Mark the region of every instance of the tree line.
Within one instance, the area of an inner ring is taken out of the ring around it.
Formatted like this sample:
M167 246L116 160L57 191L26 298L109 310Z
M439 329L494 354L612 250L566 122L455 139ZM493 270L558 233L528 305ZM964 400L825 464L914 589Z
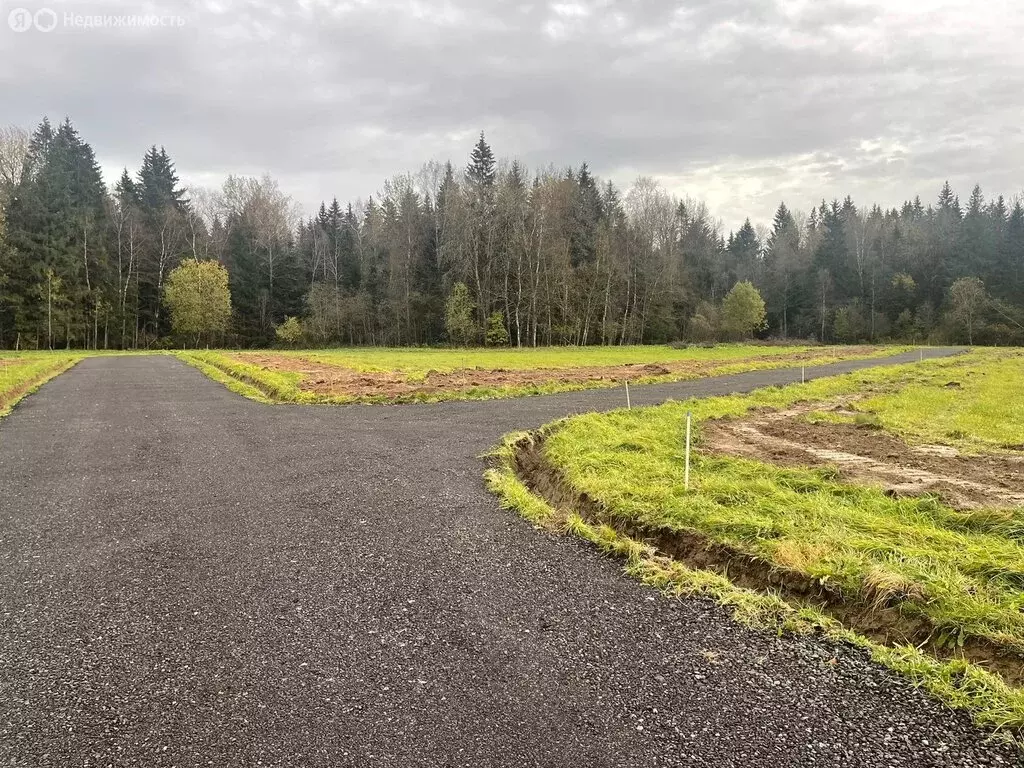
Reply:
M764 302L765 322L755 324L760 336L844 342L883 340L1024 344L1024 210L1021 199L986 198L976 185L964 205L947 182L931 204L914 197L898 208L860 207L851 199L824 201L803 213L780 204L771 224L754 226L749 219L727 236L702 201L673 197L651 179L640 177L625 191L595 177L585 163L578 168L529 170L517 161L498 161L482 133L463 167L436 162L386 181L380 193L342 206L336 198L305 218L272 178L228 177L221 189L183 188L166 149L151 146L134 173L125 170L112 188L105 184L92 149L68 119L56 127L45 119L32 133L16 128L0 129L0 347L148 348L187 342L245 347L282 343L370 345L476 344L621 344L732 339L737 327L723 310L723 300L738 284L751 284ZM195 275L167 283L178 265L216 262L226 268L230 310L207 313L220 319L204 334L201 325L172 322L169 300L199 309L209 302L188 297Z

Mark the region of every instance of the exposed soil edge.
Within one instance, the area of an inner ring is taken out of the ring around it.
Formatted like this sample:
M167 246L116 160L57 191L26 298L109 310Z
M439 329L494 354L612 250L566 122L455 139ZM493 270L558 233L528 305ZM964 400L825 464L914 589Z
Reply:
M876 604L871 595L860 596L853 601L836 588L822 584L804 574L780 567L694 532L647 528L611 515L596 501L573 490L557 470L543 456L544 434L535 433L514 445L512 468L518 478L530 491L543 499L553 508L565 513L574 512L591 524L607 525L621 535L645 542L654 548L657 555L677 560L694 569L710 571L725 576L737 586L761 592L771 590L793 605L814 608L881 646L913 645L939 660L964 659L998 676L1012 687L1024 687L1024 659L983 638L966 637L961 647L952 649L942 642L935 627L924 618L906 617L894 604Z

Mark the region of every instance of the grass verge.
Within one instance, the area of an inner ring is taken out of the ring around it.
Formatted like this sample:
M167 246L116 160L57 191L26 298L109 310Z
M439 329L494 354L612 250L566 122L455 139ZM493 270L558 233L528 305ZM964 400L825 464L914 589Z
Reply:
M901 673L949 705L970 710L979 723L1021 735L1024 724L1024 692L1020 687L1024 641L1024 532L1021 509L955 511L934 498L893 498L878 488L844 483L827 469L781 468L768 463L701 453L699 427L691 491L683 489L681 434L685 412L692 411L698 420L739 418L755 409L782 409L798 403L818 403L842 394L864 396L859 405L881 425L910 439L933 440L938 436L966 449L1010 445L1017 423L1000 426L999 409L1012 412L1017 402L1001 395L1021 374L1021 355L987 352L958 358L859 373L743 395L669 404L655 408L587 415L557 422L532 435L511 435L495 453L496 465L486 473L490 489L535 524L571 533L627 561L627 572L677 594L709 596L730 607L739 621L775 631L816 632L866 648L876 660ZM957 391L957 427L907 428L909 412L928 413L928 391ZM547 476L525 461L547 464Z
M219 353L203 352L175 352L174 355L184 362L194 367L214 381L222 384L233 392L253 400L264 403L273 403L283 401L277 394L286 390L275 385L275 376L261 375L269 372L257 370L253 367L234 362Z
M0 417L7 415L21 399L35 391L46 382L75 365L83 356L78 354L62 352L42 352L22 353L0 352Z

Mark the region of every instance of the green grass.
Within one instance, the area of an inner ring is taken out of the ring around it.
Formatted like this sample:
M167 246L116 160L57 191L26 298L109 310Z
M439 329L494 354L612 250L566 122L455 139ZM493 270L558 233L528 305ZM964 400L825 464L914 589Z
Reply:
M863 372L744 395L674 403L654 408L586 415L561 421L545 429L544 456L573 490L598 502L611 528L576 518L558 524L609 550L628 556L631 569L650 581L688 593L709 594L734 606L744 621L786 629L813 628L849 639L856 636L813 609L782 605L779 597L739 590L721 577L651 558L620 532L628 528L681 534L696 533L752 558L827 586L855 604L895 607L902 618L935 628L930 647L939 646L945 655L968 643L979 642L1024 655L1024 509L959 512L932 498L892 498L878 488L841 483L830 469L784 468L756 461L705 455L700 449L700 424L710 419L740 416L755 408L779 409L800 402L814 403L842 395L868 394L857 406L880 427L912 439L980 449L1020 444L1020 386L1024 365L1021 353L976 352L964 357ZM856 637L879 660L904 673L951 705L969 707L981 723L1018 729L1024 727L1024 694L993 674L962 659L942 660L911 646L887 647ZM503 462L487 476L493 490L539 525L554 520L511 471L509 446L503 448ZM698 424L690 492L683 487L683 423L689 410Z
M302 373L272 370L254 361L244 352L212 351L184 351L175 353L180 359L196 367L239 392L264 401L298 403L337 403L428 402L501 398L620 386L619 380L559 381L557 371L572 368L657 364L685 364L691 369L653 375L639 369L630 381L637 384L670 381L804 364L810 366L847 359L879 357L905 352L909 347L833 347L769 346L734 344L703 348L674 349L667 346L595 347L553 347L530 349L433 349L371 348L324 350L274 350L257 354L279 356L347 371L398 374L408 384L421 384L432 371L441 374L463 371L540 371L537 381L451 388L432 391L376 395L317 392L304 388ZM546 380L543 371L553 371Z
M858 409L876 416L882 427L915 442L941 443L953 445L966 450L1024 449L1024 354L1007 352L990 354L984 367L963 366L928 377L893 392L871 398L858 405Z
M197 352L174 352L176 357L199 370L213 380L224 385L232 391L243 396L263 403L286 402L317 402L315 398L302 398L305 393L298 391L299 375L295 374L278 373L251 365L240 363L224 353L208 351Z
M75 352L16 352L0 351L0 417L7 415L20 400L37 389L47 381L69 368L82 359L83 355Z

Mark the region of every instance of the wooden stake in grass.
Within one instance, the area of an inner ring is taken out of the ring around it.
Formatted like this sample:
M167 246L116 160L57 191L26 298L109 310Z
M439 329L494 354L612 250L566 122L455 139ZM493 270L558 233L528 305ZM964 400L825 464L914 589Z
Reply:
M802 366L801 373L801 382L802 384L806 382L805 373L805 366Z
M686 419L685 454L684 487L688 492L690 483L690 461L691 439L691 426L692 412L687 410Z
M628 379L625 382L625 391L627 403L627 409L631 410L631 405Z

